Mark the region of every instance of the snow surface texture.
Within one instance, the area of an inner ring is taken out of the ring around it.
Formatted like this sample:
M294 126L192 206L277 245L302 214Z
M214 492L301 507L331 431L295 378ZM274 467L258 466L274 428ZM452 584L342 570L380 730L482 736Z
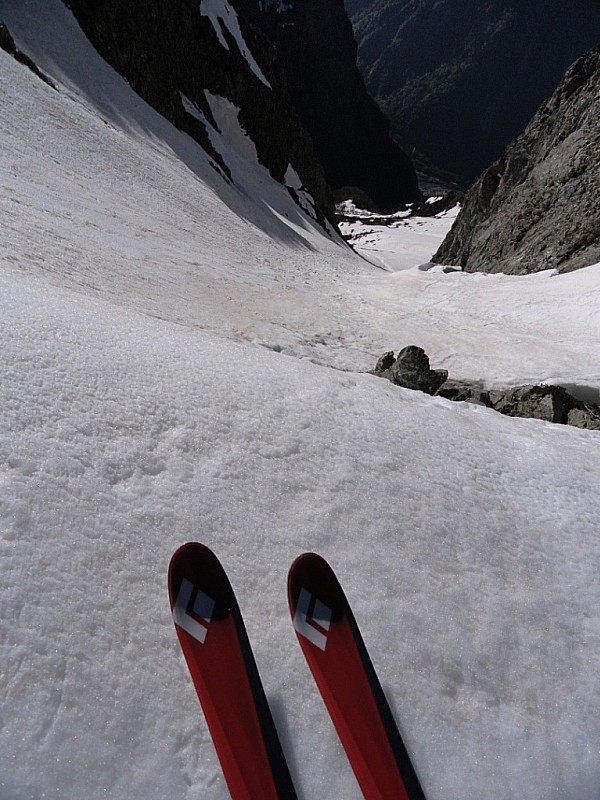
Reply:
M222 179L199 148L146 107L96 55L58 0L0 1L0 14L17 40L60 87L57 93L0 51L0 337L3 369L0 391L0 794L3 799L226 800L227 791L178 646L168 607L166 572L171 553L186 540L202 540L219 554L236 590L301 800L358 799L359 792L305 665L288 617L285 586L288 565L302 550L317 550L330 561L341 578L430 800L597 800L600 783L600 537L600 435L500 414L399 389L364 373L381 351L413 343L425 346L434 364L493 383L552 376L599 391L599 266L561 277L510 278L377 269L322 233L250 158L234 186ZM423 262L415 232L398 229L398 242Z

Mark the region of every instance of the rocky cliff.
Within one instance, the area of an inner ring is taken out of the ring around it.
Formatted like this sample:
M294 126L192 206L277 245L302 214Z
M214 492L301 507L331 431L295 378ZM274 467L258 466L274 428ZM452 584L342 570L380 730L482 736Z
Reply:
M329 183L335 189L354 185L367 193L382 211L395 210L399 205L419 198L418 182L412 162L390 136L388 122L377 105L368 94L357 66L357 51L353 31L342 0L234 0L236 7L255 25L261 29L275 46L284 71L293 103L313 139L316 154L323 166Z
M600 45L576 62L568 71L555 93L542 105L523 134L512 143L498 161L485 171L466 196L463 207L453 227L433 258L433 262L460 265L467 271L502 272L512 274L524 274L551 268L564 272L597 263L600 257Z
M346 0L359 46L359 65L371 95L377 100L392 123L393 132L425 154L439 166L465 176L472 183L524 129L537 109L552 93L569 65L600 41L600 4L594 0L463 0Z
M290 163L304 186L314 199L318 221L333 220L334 209L333 196L315 157L311 140L289 100L285 80L277 62L275 51L266 38L240 18L227 0L75 0L65 0L87 36L103 58L125 77L135 91L179 128L194 137L227 174L227 167L212 146L202 117L214 126L214 120L205 92L226 98L239 109L239 121L256 146L258 158L276 180L283 182ZM201 114L194 113L194 106Z

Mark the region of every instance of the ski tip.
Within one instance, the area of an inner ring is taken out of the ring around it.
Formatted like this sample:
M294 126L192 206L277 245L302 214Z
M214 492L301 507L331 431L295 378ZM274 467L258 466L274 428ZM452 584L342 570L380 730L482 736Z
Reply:
M220 616L226 616L232 603L232 590L224 569L217 557L209 547L197 542L189 542L180 546L174 553L171 558L168 571L168 581L169 597L172 610L184 581L193 587L200 587L214 599Z
M179 546L172 555L170 562L170 568L177 560L190 554L199 554L206 555L210 554L214 559L216 557L213 552L206 545L196 542L188 542Z
M312 569L318 569L331 572L333 574L334 570L326 559L316 552L309 551L298 555L293 562L289 570L290 574L300 567L300 566Z
M291 616L295 617L300 599L309 597L324 603L330 609L334 619L339 619L347 613L347 602L342 588L332 568L326 560L318 554L313 552L307 552L297 557L291 565L288 576L288 599Z
M174 575L183 564L200 560L218 560L212 551L206 546L197 542L187 542L177 548L171 557L168 569L168 578L169 588L172 584Z
M312 562L316 563L321 562L327 563L323 557L318 554L314 552L308 551L297 556L294 560L290 568L289 573L291 575L298 565L304 563L308 563Z

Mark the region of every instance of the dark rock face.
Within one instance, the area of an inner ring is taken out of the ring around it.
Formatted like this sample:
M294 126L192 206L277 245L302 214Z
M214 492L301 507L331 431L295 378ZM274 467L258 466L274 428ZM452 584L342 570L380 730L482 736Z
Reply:
M366 192L383 213L394 210L404 203L416 200L420 195L415 171L411 161L389 135L389 124L374 101L369 96L357 67L356 41L342 0L295 0L289 3L278 0L235 0L235 5L250 21L264 32L275 46L284 71L293 103L313 139L316 154L323 166L329 183L335 190L344 187L357 187Z
M592 0L477 0L345 0L359 46L359 65L370 92L392 122L393 132L429 157L434 164L466 177L471 183L498 158L511 141L522 132L540 104L549 97L570 65L600 41L600 4Z
M400 351L397 360L392 350L385 353L379 358L374 371L375 375L386 378L396 385L457 401L470 402L490 408L508 416L540 419L559 424L567 424L584 429L600 431L600 405L579 400L563 387L551 385L531 385L502 389L487 390L476 383L449 379L447 370L431 370L428 356L418 346L409 346Z
M239 25L244 39L266 82L252 68L225 24L220 23L219 34L208 16L202 14L200 0L67 0L83 30L102 57L127 79L134 90L171 122L197 140L226 173L228 169L212 146L204 125L184 108L182 93L199 109L210 122L214 122L204 91L225 97L240 109L239 121L255 144L259 160L275 179L282 182L289 164L293 166L305 187L315 199L317 216L321 222L334 220L333 197L314 154L311 140L289 101L284 78L278 65L275 52L264 36L239 18ZM227 13L236 14L230 7Z
M437 263L460 265L466 271L501 272L512 274L525 274L552 268L564 272L597 263L600 256L600 45L575 62L554 94L539 110L523 134L511 144L502 157L483 174L465 197L464 205L453 227L432 260Z

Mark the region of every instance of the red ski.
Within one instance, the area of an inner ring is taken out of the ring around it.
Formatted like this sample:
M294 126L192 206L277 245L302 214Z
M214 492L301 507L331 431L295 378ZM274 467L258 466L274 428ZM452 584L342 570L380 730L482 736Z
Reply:
M202 544L190 543L179 548L171 559L169 570L169 594L176 631L214 743L232 800L298 800L258 672L236 598L223 568L214 554Z
M293 623L302 649L366 800L426 800L345 595L332 569L322 557L311 552L297 558L289 571L288 596Z

